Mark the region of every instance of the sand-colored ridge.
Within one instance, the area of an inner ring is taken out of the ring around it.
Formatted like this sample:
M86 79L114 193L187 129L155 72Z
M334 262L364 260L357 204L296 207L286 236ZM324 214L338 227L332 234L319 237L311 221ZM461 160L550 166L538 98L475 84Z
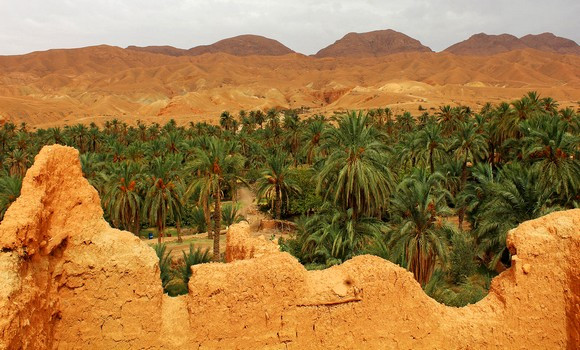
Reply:
M514 254L511 268L494 279L489 295L478 303L462 308L446 307L429 298L409 272L394 264L374 256L360 256L324 271L307 271L293 256L278 251L275 243L250 236L248 224L232 225L228 231L228 247L231 264L213 263L193 266L188 295L172 299L162 292L157 259L153 250L130 233L110 228L103 219L96 190L82 177L77 150L57 145L43 148L27 173L20 198L9 208L0 227L0 276L4 282L0 288L0 348L63 349L74 348L177 349L379 349L468 349L509 348L574 349L580 346L579 319L580 291L578 277L580 273L580 209L554 213L522 224L509 233L507 245Z
M145 122L165 122L172 118L181 124L198 121L218 122L220 113L226 109L235 114L240 110L267 109L274 107L294 108L309 107L311 113L331 113L338 110L389 107L396 113L406 110L418 114L418 106L436 109L453 101L453 105L464 104L478 111L485 102L508 101L519 98L529 91L535 90L558 101L561 107L576 107L580 97L580 55L560 54L529 49L507 52L491 56L461 56L450 53L406 52L379 57L353 58L316 58L295 54L279 56L235 56L223 53L210 53L197 56L171 56L107 46L98 46L79 49L45 51L19 56L0 56L0 115L16 123L25 122L32 127L48 127L69 124L95 122L100 125L113 118L133 124L139 119ZM423 84L422 92L382 88L389 84Z

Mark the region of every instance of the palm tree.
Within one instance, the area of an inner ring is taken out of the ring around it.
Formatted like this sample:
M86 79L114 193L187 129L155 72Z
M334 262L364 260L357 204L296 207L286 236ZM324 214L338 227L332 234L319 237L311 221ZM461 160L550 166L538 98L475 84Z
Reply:
M491 184L489 198L482 203L478 217L478 222L474 230L475 235L478 241L481 253L490 253L492 257L489 266L494 268L504 252L505 248L507 232L523 221L531 220L547 214L556 209L551 200L552 189L540 185L539 178L539 170L523 166L518 163L512 163L503 167L498 174L497 183Z
M468 182L464 189L457 195L457 206L464 208L473 228L480 215L481 205L487 201L492 197L493 193L492 189L495 182L495 178L492 165L485 163L477 163L472 170L472 175L473 181Z
M198 264L201 264L210 262L211 258L209 251L209 249L201 250L201 248L194 249L193 244L190 244L188 254L183 250L183 265L180 266L178 272L181 279L185 286L187 286L192 274L191 267Z
M444 261L446 257L446 240L449 235L450 228L440 224L441 217L451 213L445 201L446 191L442 189L440 183L445 178L439 173L428 174L424 169L415 169L412 175L404 179L398 186L391 203L392 222L387 236L394 260L405 265L414 275L417 281L423 285L428 282L438 261Z
M578 151L580 144L580 137L567 132L569 124L555 116L549 115L544 115L522 123L521 126L521 131L524 136L524 143L527 147L525 152L528 159L533 163L539 174L539 181L542 186L554 188L557 193L562 195L567 198L573 198L578 192L580 185L580 161L573 155Z
M213 194L214 204L214 210L213 257L214 261L219 261L220 257L220 251L219 247L220 243L221 223L221 206L222 192L224 187L227 182L227 177L238 172L243 165L243 157L236 153L230 152L236 147L233 143L222 140L212 136L208 141L207 150L198 149L195 159L192 163L192 171L200 175L203 186L208 192Z
M261 176L258 180L257 184L258 188L258 198L268 198L273 205L274 209L274 218L281 219L281 210L283 203L288 203L291 195L302 192L296 182L289 176L290 170L290 162L286 153L277 150L273 155L267 157L266 168L262 170Z
M456 119L454 113L454 111L449 104L444 106L439 106L439 110L436 114L439 122L443 127L443 133L447 136L451 135L455 129L456 125Z
M30 163L28 154L23 150L19 148L16 148L9 153L7 158L7 162L9 166L9 171L11 176L17 176L24 177Z
M304 138L306 157L306 162L308 165L312 165L316 151L320 146L323 134L327 124L323 120L314 120L309 123L305 133Z
M3 219L5 213L9 207L20 195L22 184L22 177L18 175L10 176L6 174L0 178L0 220Z
M300 147L301 137L301 128L302 124L299 119L298 115L294 113L286 113L284 119L284 127L286 131L286 143L291 150L291 154L294 159L294 165L296 166L298 162L298 151Z
M222 218L224 225L228 227L234 224L245 220L245 218L239 213L240 205L239 203L227 203L222 206Z
M462 160L461 182L461 186L460 190L464 188L467 180L467 172L468 162L474 163L479 159L487 155L487 141L483 134L479 132L476 124L472 121L467 121L459 124L458 132L455 135L452 146L451 146L457 158ZM459 227L461 231L465 212L463 207L459 209Z
M540 104L541 104L541 108L546 112L550 114L555 115L558 113L558 108L559 104L552 98L550 97L546 97L541 99Z
M511 104L513 108L509 109L506 114L505 105L500 105L503 116L498 121L498 132L504 141L509 138L514 138L518 139L522 137L519 126L521 122L526 120L536 115L540 110L540 105L537 94L534 91L518 100L513 101Z
M234 122L234 118L228 111L224 111L220 116L220 125L224 130L228 131L232 131L236 132L233 130Z
M87 135L88 131L87 127L83 124L80 123L73 126L69 129L75 144L78 148L80 152L80 153L84 153L85 138Z
M423 151L428 153L428 159L431 173L435 173L434 159L436 158L441 159L445 154L444 147L445 149L445 141L442 135L442 129L440 124L428 123L418 134L416 141L419 144Z
M307 218L303 229L298 232L301 254L305 262L316 262L325 264L328 266L339 264L363 252L364 248L372 238L379 235L384 226L380 220L371 217L355 218L353 209L349 209L345 211L335 207L328 202L323 207L320 213Z
M106 187L107 191L103 198L103 205L106 209L114 225L117 227L121 226L126 229L130 229L135 235L139 236L140 222L140 214L142 202L138 187L142 170L140 166L134 163L125 162L113 167L114 169L110 172L113 174Z
M417 132L410 132L408 133L404 133L394 147L394 157L402 167L414 167L417 165L419 156L422 152L424 150L419 142L417 142Z
M46 139L43 141L47 144L64 144L64 136L61 129L58 127L52 127L48 129L47 128L47 132L45 135Z
M143 209L143 215L149 218L150 224L155 225L158 233L158 243L160 244L163 237L167 219L172 218L178 221L181 217L183 208L181 186L176 185L177 177L176 170L178 166L172 159L164 160L160 158L155 158L151 161L149 180L149 187L146 193Z
M172 278L171 263L171 257L169 252L167 252L167 247L165 243L161 244L157 244L153 246L154 249L159 261L160 277L164 291L168 291L166 289L170 282Z
M380 133L367 122L367 117L361 113L352 112L342 117L338 122L338 127L329 129L325 132L323 147L327 152L331 152L325 160L318 178L317 193L324 193L323 197L332 199L333 203L342 207L344 211L352 208L354 219L364 215L379 215L386 206L393 187L393 177L387 165L387 160L385 156L387 149L386 145L380 141Z
M410 132L415 128L416 124L416 123L410 112L405 112L401 115L397 115L396 119L396 123L400 130L404 132Z

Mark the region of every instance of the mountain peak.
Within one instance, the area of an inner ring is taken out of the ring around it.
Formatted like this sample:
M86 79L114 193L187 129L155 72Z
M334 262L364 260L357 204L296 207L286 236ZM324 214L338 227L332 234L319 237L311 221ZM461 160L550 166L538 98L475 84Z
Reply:
M294 51L275 40L257 35L246 34L224 39L210 45L204 45L195 47L188 50L188 55L199 55L207 53L225 53L237 56L264 55L267 56L279 56L294 53Z
M580 47L573 41L562 37L558 37L551 33L544 33L537 35L529 34L520 38L509 34L490 35L483 33L473 35L468 39L453 45L443 51L461 55L491 55L516 50L530 48L543 51L562 53L573 53L580 54Z
M384 30L380 30L363 33L356 33L352 32L347 34L341 39L337 41L333 44L319 51L315 56L320 58L325 57L375 57L404 52L432 52L431 49L423 45L417 40L410 37L402 33L389 29Z

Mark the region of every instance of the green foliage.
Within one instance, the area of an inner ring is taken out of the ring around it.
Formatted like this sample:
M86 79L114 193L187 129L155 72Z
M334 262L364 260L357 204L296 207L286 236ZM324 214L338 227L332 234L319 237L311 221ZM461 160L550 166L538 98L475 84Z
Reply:
M166 244L162 243L163 244L157 244L153 246L156 254L159 260L160 278L162 283L162 287L165 289L170 282L172 278L171 264L171 260L169 252L167 252L167 248Z
M22 185L22 178L18 175L10 176L6 175L1 177L0 178L0 220L3 218L6 211L13 202L17 199L20 194L20 190Z
M324 135L323 149L329 153L318 175L317 191L322 194L323 198L330 200L344 211L351 210L354 217L379 214L385 209L390 195L394 186L394 181L385 154L388 150L386 145L381 141L380 132L368 123L367 117L361 113L352 112L340 118L338 122L338 127L327 129Z
M451 252L449 255L449 259L448 263L449 267L448 272L451 281L456 284L465 283L470 276L475 272L477 267L475 251L475 246L472 240L466 235L462 233L454 234L451 240Z
M491 253L493 257L489 263L490 267L495 266L501 257L505 249L506 236L508 231L524 221L531 220L547 214L558 209L553 204L553 192L551 188L544 187L539 180L539 170L523 166L517 162L505 166L499 171L497 183L490 184L490 194L487 200L483 202L476 220L477 221L474 231L479 249L481 254L486 253Z
M198 264L207 263L211 261L211 257L210 253L208 249L202 250L200 248L194 249L193 244L190 244L188 253L183 252L183 264L177 268L177 273L183 284L187 286L192 274L191 267Z
M290 171L289 177L294 184L300 189L300 192L294 194L290 199L288 204L287 213L289 215L306 215L318 212L324 203L324 202L321 196L317 195L316 190L316 181L315 172L313 168L302 167L304 168L298 168L291 172Z
M227 203L222 206L222 221L225 226L230 226L234 224L246 220L243 216L239 214L239 212L241 205L238 203Z
M445 261L447 254L447 239L450 235L448 226L442 226L438 221L443 216L450 215L451 212L446 203L446 191L440 186L444 178L440 173L429 174L423 169L416 169L411 176L404 179L399 185L391 202L392 220L388 231L387 238L393 260L406 266L420 283L424 284L428 282L438 261Z
M238 188L249 180L274 217L297 218L298 230L293 238L280 241L282 248L295 256L309 268L321 268L342 262L358 254L371 253L391 260L411 270L432 296L455 306L479 299L487 286L479 261L492 267L505 252L506 232L520 223L556 210L573 208L580 204L580 117L574 107L561 109L553 99L531 92L519 99L494 105L488 103L477 113L464 106L443 106L415 116L408 112L396 115L389 108L375 108L366 112L336 113L328 118L323 115L305 117L301 110L240 111L238 116L225 112L219 116L220 125L190 122L186 127L175 122L129 125L115 119L106 121L103 128L79 124L32 131L9 122L0 127L0 183L0 215L19 195L22 177L43 145L57 143L76 147L79 151L83 174L101 195L105 218L115 227L139 233L140 228L156 228L160 242L166 226L217 232L240 219L237 206L222 205L222 200L235 201ZM167 274L167 268L163 266L164 289L172 295L186 292L187 288L177 272ZM214 235L214 259L219 260L219 235ZM445 221L448 216L458 217L460 231Z
M487 295L491 278L487 276L482 276L480 281L475 280L467 280L457 285L448 282L445 278L445 274L440 270L436 270L430 280L424 287L425 293L439 302L448 306L461 307L478 302Z
M197 206L185 211L187 212L186 218L188 219L188 224L195 228L198 233L202 233L207 231L208 229L206 221L205 214L203 208L197 207Z

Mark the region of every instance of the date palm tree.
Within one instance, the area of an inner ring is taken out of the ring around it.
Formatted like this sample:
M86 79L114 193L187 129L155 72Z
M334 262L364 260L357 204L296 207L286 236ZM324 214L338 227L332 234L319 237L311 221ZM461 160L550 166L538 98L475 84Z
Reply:
M361 113L352 112L339 119L337 128L330 128L325 132L323 147L329 154L324 163L318 177L317 193L323 193L323 197L330 200L344 210L353 209L353 219L363 216L380 216L382 211L386 208L393 186L393 178L387 163L386 153L388 148L380 139L380 133L368 123L367 117Z
M306 156L306 162L308 165L312 165L317 151L320 147L322 139L323 134L327 124L322 120L316 119L310 121L304 134L303 135L304 141L303 139Z
M301 253L306 261L322 263L328 266L339 264L362 252L367 243L374 237L380 234L381 230L384 226L380 220L372 217L355 218L352 208L345 211L327 202L321 209L321 213L312 216L306 220L303 230L299 234L302 242L301 249Z
M192 169L194 174L199 174L204 188L213 195L214 205L213 252L213 257L214 261L219 261L220 257L220 244L221 220L221 207L222 193L229 177L233 174L237 174L242 167L244 161L242 156L232 151L236 148L233 143L214 137L208 138L207 149L197 149L196 156L192 164Z
M301 192L301 190L296 182L289 176L290 172L290 160L287 153L278 150L274 154L267 157L266 163L266 167L262 170L261 175L257 182L257 189L258 199L267 198L273 204L274 212L274 218L281 219L281 210L283 203L288 203L291 195L296 194Z
M109 180L106 186L106 191L103 197L103 205L106 209L113 223L117 227L121 227L132 231L135 235L139 236L141 207L143 202L139 192L139 188L141 180L142 167L135 163L123 162L114 166L111 172L113 175Z
M4 215L6 211L9 207L20 195L22 184L22 177L18 175L11 176L6 174L0 178L0 220L3 219Z
M568 132L568 123L560 119L557 116L545 115L524 122L520 125L526 147L526 156L532 163L538 172L540 184L544 187L551 187L559 194L567 198L573 198L579 193L580 181L580 160L574 156L580 146L580 137Z
M494 269L506 248L506 237L508 231L524 221L535 219L557 209L551 197L552 189L540 185L539 176L539 170L524 166L519 163L512 163L502 167L497 176L497 182L491 185L489 199L481 203L479 221L474 231L480 251L480 253L491 254L490 267Z
M446 241L451 229L440 223L441 217L452 214L446 203L446 191L442 189L441 183L444 179L440 173L429 174L423 169L415 169L412 175L404 179L398 186L391 203L392 221L387 235L388 239L388 245L391 249L393 260L406 266L414 275L417 281L423 285L428 282L438 261L444 261L446 257Z
M419 145L421 147L422 153L427 153L428 161L431 173L435 173L435 159L441 159L445 154L445 139L443 138L441 125L433 123L428 123L424 128L419 131L417 137L416 141Z
M181 191L182 187L177 185L178 178L177 173L178 165L172 159L164 160L160 158L154 158L149 168L148 188L143 206L143 215L149 218L149 222L157 228L158 236L158 243L161 243L165 228L167 219L172 218L177 221L181 218L183 207L182 199L184 194Z
M487 155L487 142L485 136L478 131L478 126L472 121L471 120L460 123L451 147L454 151L456 157L462 161L461 180L461 185L460 190L462 190L466 185L468 173L468 162L474 163ZM458 212L459 218L459 228L462 230L465 208L461 207Z

